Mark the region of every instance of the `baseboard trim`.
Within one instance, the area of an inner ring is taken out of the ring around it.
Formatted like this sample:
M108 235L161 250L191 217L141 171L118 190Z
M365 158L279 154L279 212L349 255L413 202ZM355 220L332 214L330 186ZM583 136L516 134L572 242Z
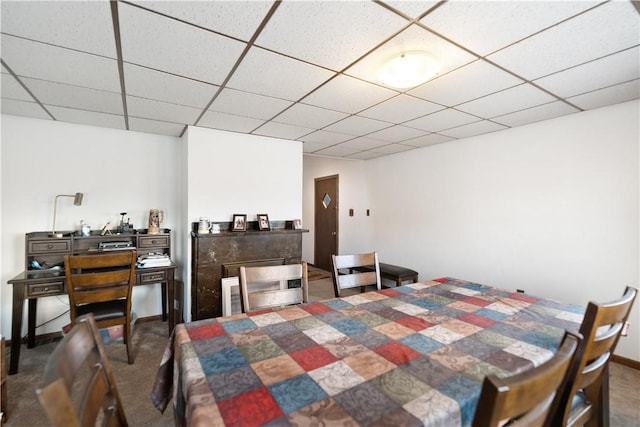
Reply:
M615 355L612 355L611 361L638 370L640 370L640 361L638 361L620 356L613 354Z
M61 332L52 332L35 336L36 345L41 343L54 341L59 339L63 336ZM162 320L162 315L154 315L152 316L142 317L136 318L135 323L142 323ZM23 337L21 341L22 344L27 344L27 337ZM6 345L8 348L11 344L11 340L7 340Z

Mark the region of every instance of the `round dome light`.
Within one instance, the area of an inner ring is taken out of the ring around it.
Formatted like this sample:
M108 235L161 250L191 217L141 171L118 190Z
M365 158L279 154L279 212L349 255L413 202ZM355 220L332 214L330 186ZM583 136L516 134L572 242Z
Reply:
M436 59L430 54L424 51L409 51L395 55L383 64L378 73L378 79L385 85L390 87L404 89L414 87L424 83L434 77L438 72L439 68Z

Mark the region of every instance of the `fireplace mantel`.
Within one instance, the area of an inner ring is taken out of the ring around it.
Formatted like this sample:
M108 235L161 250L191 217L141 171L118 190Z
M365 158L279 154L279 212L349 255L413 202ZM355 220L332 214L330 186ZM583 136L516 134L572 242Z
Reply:
M309 230L296 230L288 228L273 228L269 231L254 231L250 226L248 231L242 232L224 231L214 234L202 234L192 231L192 265L191 276L192 320L222 316L222 302L221 279L234 274L242 263L255 265L260 264L293 264L301 262L302 244L302 233Z

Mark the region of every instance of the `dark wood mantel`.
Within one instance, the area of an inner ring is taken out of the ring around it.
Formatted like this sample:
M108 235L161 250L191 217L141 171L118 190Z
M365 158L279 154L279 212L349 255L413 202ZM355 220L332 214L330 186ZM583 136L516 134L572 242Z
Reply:
M240 265L247 264L293 264L301 262L302 244L302 233L309 230L295 230L288 228L273 228L269 231L260 231L252 230L250 226L248 231L242 232L225 231L215 234L202 234L192 231L192 254L191 289L192 306L191 313L193 320L222 316L221 278L235 275Z

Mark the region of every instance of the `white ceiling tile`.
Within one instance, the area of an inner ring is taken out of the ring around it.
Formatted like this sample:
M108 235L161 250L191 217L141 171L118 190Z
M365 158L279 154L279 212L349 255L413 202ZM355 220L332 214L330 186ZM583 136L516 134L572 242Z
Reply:
M2 59L17 75L103 90L116 92L120 91L120 83L118 75L117 64L115 60L93 55L7 36L2 34Z
M482 60L478 60L418 87L408 92L412 95L448 106L454 106L497 91L523 83L522 80Z
M34 102L34 100L30 94L25 90L23 86L19 84L15 78L11 75L3 72L1 76L1 83L0 87L2 98L6 98L16 100L21 100L30 102Z
M326 131L355 135L361 135L369 133L391 126L389 123L379 121L362 117L354 116L349 117L325 128Z
M587 110L624 102L640 98L640 80L634 80L634 81L621 84L569 98L566 100L579 107Z
M348 116L347 114L331 110L298 103L274 118L275 122L307 127L310 128L322 128Z
M554 101L557 99L529 84L523 84L518 86L495 93L457 106L456 109L485 118L491 118L511 112Z
M31 102L27 101L10 99L2 97L0 108L0 113L3 114L21 116L41 119L52 120L52 119L40 105L32 101Z
M595 5L598 2L586 1L555 1L551 2L521 1L449 1L441 6L421 20L423 24L454 41L467 47L476 53L484 55L504 47Z
M274 2L270 0L257 0L245 1L235 0L233 1L145 1L135 2L139 5L205 28L247 41L252 37L257 27L264 18Z
M272 122L266 123L254 131L254 134L279 138L294 140L314 131L314 129L300 126L296 126L280 123Z
M303 101L304 103L342 112L352 114L356 113L367 108L373 104L375 104L397 95L396 92L347 76L339 75L308 96Z
M368 150L376 148L384 145L388 145L388 143L384 141L379 140L366 137L359 137L342 143L337 146L350 149L357 150Z
M222 112L259 119L270 119L291 105L293 101L287 101L275 98L227 88L225 88L217 97L209 108L209 110Z
M400 125L396 125L373 133L368 134L367 137L376 139L388 142L398 142L417 137L425 135L425 132L417 129L404 126Z
M47 107L57 120L64 122L111 128L125 130L125 122L123 116L105 113L87 111L54 106L47 106Z
M122 41L123 61L145 66L214 84L221 84L225 79L245 47L244 43L168 18L119 2L120 29Z
M408 140L402 142L403 145L407 145L417 147L424 147L441 143L449 141L456 139L454 138L434 133L428 135Z
M10 2L2 1L1 6L1 24L2 32L30 39L101 55L116 59L113 26L109 2L85 1L20 1Z
M420 99L402 94L385 101L361 112L357 115L365 117L381 120L398 124L422 116L444 109L442 106Z
M493 118L492 121L503 124L507 126L514 127L552 118L574 113L579 111L579 110L561 101L558 101L507 114Z
M476 57L428 31L416 25L413 25L374 51L345 71L346 74L376 83L381 84L378 78L378 71L383 63L393 56L403 52L415 50L425 50L435 57L439 65L438 76L473 61Z
M126 94L133 96L172 103L203 109L219 88L218 86L142 67L125 63L124 69Z
M430 132L436 132L465 124L479 121L480 119L477 117L450 108L404 123L404 125Z
M489 56L489 59L525 78L531 80L637 45L640 32L638 13L630 2L615 1L603 5Z
M309 92L335 74L321 68L258 48L251 48L231 78L227 86L236 89L293 101L297 101Z
M464 138L501 130L506 128L505 126L485 120L477 122L446 130L442 131L441 134L455 138Z
M333 146L320 150L314 153L315 154L328 156L341 157L352 155L359 152L359 150L350 149L345 147L336 146Z
M142 98L131 96L126 96L127 108L129 116L176 123L193 124L203 110L190 107Z
M329 146L330 145L320 143L310 142L304 142L303 147L303 152L306 153L313 153L317 151L325 148Z
M569 97L599 89L623 82L629 81L640 78L640 48L636 47L616 54L574 67L535 81L540 86L562 97Z
M384 3L401 12L413 19L415 19L419 17L438 3L438 1L427 1L423 0L419 1L411 1L401 0L399 1L384 1Z
M392 154L412 150L416 147L400 144L390 144L383 146L370 150L378 153L387 154Z
M407 24L406 20L388 11L372 2L353 1L291 2L282 2L257 40L256 44L300 59L338 71L343 69L363 55L373 46L380 43Z
M36 79L24 78L23 81L40 102L46 104L92 111L123 115L123 110L122 97L120 93L97 90Z
M310 143L315 143L322 144L325 146L333 145L353 138L353 135L349 135L341 133L333 132L323 130L319 130L312 133L299 138L299 140Z
M249 133L265 122L262 120L223 113L209 110L203 115L202 119L198 122L198 126L244 133Z
M173 136L180 136L185 126L181 124L172 123L153 120L131 117L129 120L129 129L133 131Z
M384 156L384 154L375 152L373 151L363 151L352 154L344 156L344 158L348 159L359 160L367 160Z

